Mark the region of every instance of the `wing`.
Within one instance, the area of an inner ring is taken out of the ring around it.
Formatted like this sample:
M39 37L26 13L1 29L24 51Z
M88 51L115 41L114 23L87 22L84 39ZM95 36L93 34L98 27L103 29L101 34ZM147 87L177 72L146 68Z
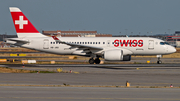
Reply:
M71 46L70 49L77 48L79 48L79 50L83 49L84 50L88 50L86 49L93 50L103 50L103 48L99 47L90 46L78 44L70 43L64 42L60 40L55 36L52 36L53 39L57 42L58 42Z

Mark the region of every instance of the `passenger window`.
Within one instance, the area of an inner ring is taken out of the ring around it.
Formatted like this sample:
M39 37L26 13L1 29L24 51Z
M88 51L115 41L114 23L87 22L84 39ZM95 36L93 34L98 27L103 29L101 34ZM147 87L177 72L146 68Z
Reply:
M89 43L92 44L92 42Z
M55 44L55 42L52 43Z
M105 44L105 42L102 43Z
M84 43L87 44L87 42Z
M100 42L99 43L100 45Z
M95 44L95 42L92 43Z

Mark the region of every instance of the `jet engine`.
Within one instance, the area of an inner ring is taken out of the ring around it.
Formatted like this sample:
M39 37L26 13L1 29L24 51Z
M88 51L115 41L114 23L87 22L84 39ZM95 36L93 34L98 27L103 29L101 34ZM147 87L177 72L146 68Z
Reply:
M130 61L131 59L131 55L124 55L123 57L123 50L117 49L115 50L106 50L104 53L104 59L110 61Z
M127 55L123 56L123 61L130 61L131 59L131 55Z
M104 53L104 59L107 60L111 61L116 60L123 60L123 50L115 49L117 50L106 50Z

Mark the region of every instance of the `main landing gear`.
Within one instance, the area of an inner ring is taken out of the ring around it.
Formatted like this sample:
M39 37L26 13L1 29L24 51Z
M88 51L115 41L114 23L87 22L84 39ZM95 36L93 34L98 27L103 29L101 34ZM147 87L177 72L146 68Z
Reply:
M96 57L95 59L91 58L89 59L89 63L92 64L96 63L97 64L98 64L102 61L98 58L100 57Z
M161 64L163 62L159 59L163 56L160 55L157 55L158 60L157 63L157 64Z

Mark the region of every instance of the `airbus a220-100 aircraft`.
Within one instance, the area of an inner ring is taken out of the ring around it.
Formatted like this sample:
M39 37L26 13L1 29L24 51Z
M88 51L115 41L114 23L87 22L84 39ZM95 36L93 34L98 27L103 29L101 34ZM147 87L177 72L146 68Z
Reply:
M86 56L90 57L89 61L90 65L96 63L97 64L101 63L99 58L104 58L105 60L114 61L130 61L131 59L131 55L156 55L160 56L164 54L168 54L176 52L176 49L170 45L169 45L164 41L159 39L146 37L57 37L55 36L49 37L42 34L37 30L27 18L21 11L19 8L15 7L9 7L10 10L15 28L18 36L18 38L7 38L6 41L8 43L14 44L14 45L22 47L50 53L68 55L75 55ZM162 63L159 56L157 63Z

